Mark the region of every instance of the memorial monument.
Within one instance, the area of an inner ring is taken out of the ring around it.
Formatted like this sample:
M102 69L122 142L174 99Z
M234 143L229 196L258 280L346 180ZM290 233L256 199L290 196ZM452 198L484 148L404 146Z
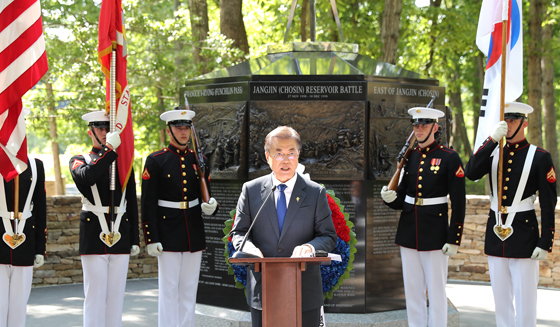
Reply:
M332 313L367 313L401 309L405 306L399 249L394 243L399 213L384 206L378 192L387 184L395 169L397 156L412 129L407 111L411 107L427 105L434 96L434 107L446 112L446 118L452 115L444 105L445 89L436 80L360 54L355 44L314 41L314 13L312 14L312 42L286 42L269 46L266 55L189 80L180 90L181 101L187 98L191 107L196 113L196 126L203 152L209 158L212 193L220 204L219 214L205 218L207 248L203 256L197 303L248 311L243 291L236 288L224 256L223 230L230 211L235 209L243 182L271 172L264 158L264 138L271 130L280 125L289 125L300 133L303 145L300 161L312 178L334 192L350 215L358 243L350 279L346 279L331 299L325 299L325 311ZM449 138L449 121L440 121L441 128L440 141L445 144Z

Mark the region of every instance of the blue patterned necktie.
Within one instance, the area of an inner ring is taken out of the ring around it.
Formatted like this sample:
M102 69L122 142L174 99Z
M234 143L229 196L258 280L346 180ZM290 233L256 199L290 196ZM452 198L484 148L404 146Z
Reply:
M280 233L281 233L285 217L287 210L286 197L284 191L285 190L287 186L284 184L279 184L278 186L279 192L279 196L277 202L277 213L279 228Z

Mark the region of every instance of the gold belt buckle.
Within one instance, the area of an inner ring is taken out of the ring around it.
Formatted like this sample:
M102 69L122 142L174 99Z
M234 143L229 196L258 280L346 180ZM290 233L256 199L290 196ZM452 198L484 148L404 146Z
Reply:
M501 211L499 211L503 214L507 214L508 213L507 206L502 206L501 209Z
M182 202L179 202L179 208L182 209L188 209L188 202L184 201L180 201Z
M415 205L422 206L423 206L423 198L416 198Z

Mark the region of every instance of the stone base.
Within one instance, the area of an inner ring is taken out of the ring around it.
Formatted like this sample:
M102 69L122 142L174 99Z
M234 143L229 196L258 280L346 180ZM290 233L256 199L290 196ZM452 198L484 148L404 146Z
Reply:
M368 327L372 326L379 327L408 327L406 310L394 310L396 311L362 314L341 314L327 313L325 316L326 326L357 327ZM196 304L196 327L251 327L251 317L250 312L241 311L206 305ZM460 324L459 313L453 304L448 299L448 327L458 327Z

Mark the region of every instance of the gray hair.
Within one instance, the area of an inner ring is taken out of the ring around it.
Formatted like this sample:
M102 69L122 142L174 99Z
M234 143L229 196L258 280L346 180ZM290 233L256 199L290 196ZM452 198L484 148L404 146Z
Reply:
M279 126L268 134L265 139L265 143L264 147L265 153L269 152L272 140L275 139L289 139L291 138L297 141L298 147L298 151L301 151L302 145L300 136L297 131L292 128L288 126Z

